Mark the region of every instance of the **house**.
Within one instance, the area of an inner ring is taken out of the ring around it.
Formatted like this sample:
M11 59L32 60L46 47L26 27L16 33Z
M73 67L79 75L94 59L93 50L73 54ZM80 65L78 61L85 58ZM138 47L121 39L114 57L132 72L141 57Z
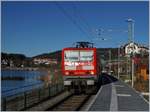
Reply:
M131 53L137 54L148 53L149 51L148 47L145 46L137 43L131 42L129 43L128 43L123 46L124 50L124 54L127 55L131 55Z
M44 58L34 58L33 60L34 64L38 65L39 64L46 64L44 65L57 64L58 63L56 59Z
M8 63L8 61L4 59L1 61L2 66L3 65L7 65Z

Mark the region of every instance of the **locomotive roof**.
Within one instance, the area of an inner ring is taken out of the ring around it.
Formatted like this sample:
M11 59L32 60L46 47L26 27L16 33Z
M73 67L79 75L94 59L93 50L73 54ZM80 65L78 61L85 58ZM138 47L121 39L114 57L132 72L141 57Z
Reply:
M70 47L62 49L65 50L94 50L95 49L96 51L96 47L90 48L79 48L73 47Z

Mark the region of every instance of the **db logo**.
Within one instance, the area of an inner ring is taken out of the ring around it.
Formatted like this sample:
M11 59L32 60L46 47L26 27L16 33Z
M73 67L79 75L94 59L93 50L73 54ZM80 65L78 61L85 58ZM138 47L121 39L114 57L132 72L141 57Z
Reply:
M63 64L70 66L83 66L92 65L92 63L90 62L66 62Z

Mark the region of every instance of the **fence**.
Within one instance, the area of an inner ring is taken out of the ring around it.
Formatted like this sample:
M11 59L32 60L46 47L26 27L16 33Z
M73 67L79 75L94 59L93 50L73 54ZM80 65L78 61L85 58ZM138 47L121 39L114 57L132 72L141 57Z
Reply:
M43 86L42 88L34 89L30 91L28 91L21 93L15 95L2 98L1 103L1 110L4 111L13 111L26 110L26 109L31 107L41 102L42 101L46 100L48 98L52 97L56 95L62 91L64 90L63 84L56 84L54 85L50 85L46 87Z

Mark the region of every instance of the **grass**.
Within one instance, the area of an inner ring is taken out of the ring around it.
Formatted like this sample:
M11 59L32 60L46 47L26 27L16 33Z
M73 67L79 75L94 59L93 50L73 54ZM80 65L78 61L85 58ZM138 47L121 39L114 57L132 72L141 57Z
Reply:
M62 73L61 72L61 68L59 64L58 65L54 65L49 67L41 68L44 72L45 70L47 74L43 76L40 77L40 80L45 81L43 82L47 85L48 84L53 84L62 83L63 81Z

